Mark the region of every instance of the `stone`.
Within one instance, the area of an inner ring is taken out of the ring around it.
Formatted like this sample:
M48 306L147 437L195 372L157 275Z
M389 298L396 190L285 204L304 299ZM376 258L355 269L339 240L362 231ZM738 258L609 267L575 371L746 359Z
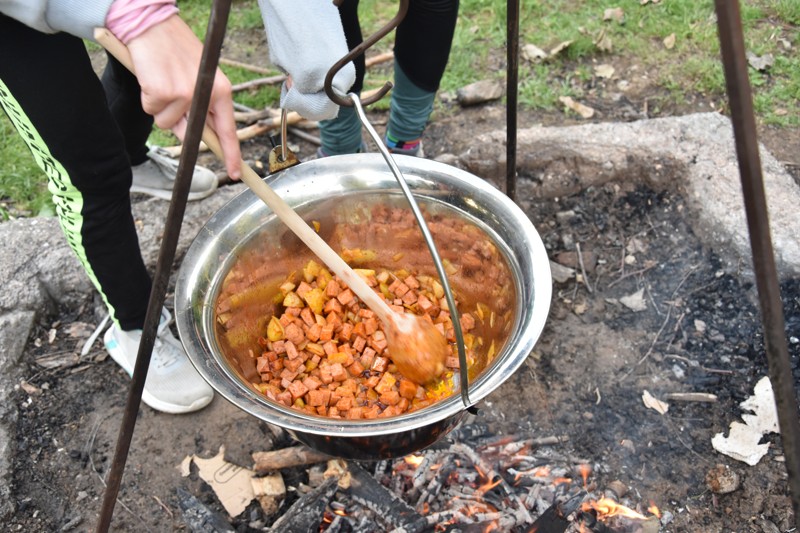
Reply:
M706 473L705 480L707 487L713 492L719 494L725 494L733 492L739 488L740 484L740 479L738 473L726 465L717 464Z
M574 194L589 187L611 182L644 182L657 190L672 189L682 194L693 216L687 217L696 233L706 245L720 253L728 270L750 269L752 262L738 164L730 119L720 113L699 113L690 115L619 123L602 123L563 127L534 127L517 131L517 197L539 201ZM800 188L779 161L762 147L760 157L764 184L769 207L770 224L776 263L780 276L800 276L800 219L795 214L800 198ZM503 182L506 172L506 131L498 130L477 137L472 147L459 156L461 167L492 182Z
M457 100L461 106L471 106L499 99L504 95L504 84L496 80L482 80L463 87L457 91Z

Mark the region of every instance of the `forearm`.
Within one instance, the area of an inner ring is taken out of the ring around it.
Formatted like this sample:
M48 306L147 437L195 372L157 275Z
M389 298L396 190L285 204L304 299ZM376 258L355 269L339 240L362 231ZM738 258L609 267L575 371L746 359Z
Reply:
M78 2L71 0L0 0L0 12L44 33L55 33L61 31L83 38L91 39L94 28L104 26L107 14L111 5L114 0L82 0Z

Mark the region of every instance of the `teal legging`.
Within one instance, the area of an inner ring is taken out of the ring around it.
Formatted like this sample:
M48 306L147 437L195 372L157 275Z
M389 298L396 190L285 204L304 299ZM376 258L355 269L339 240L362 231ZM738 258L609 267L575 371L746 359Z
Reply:
M391 94L390 117L386 134L399 141L412 141L422 136L432 111L435 95L447 64L456 24L459 4L458 0L410 0L408 13L396 30L395 46L394 87ZM336 119L320 122L322 150L326 156L358 152L362 148L361 125L354 109L342 107ZM357 15L358 0L345 0L339 8L348 45L351 50L363 41ZM355 61L357 78L351 91L360 93L364 77L363 54Z

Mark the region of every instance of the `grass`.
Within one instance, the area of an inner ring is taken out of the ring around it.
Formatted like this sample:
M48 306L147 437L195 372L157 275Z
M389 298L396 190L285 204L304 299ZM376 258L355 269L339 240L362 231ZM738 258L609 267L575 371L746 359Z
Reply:
M679 108L683 102L695 100L712 103L724 111L726 98L713 2L709 0L610 0L575 2L562 0L543 0L521 3L520 24L520 45L533 45L548 52L560 43L569 42L559 53L544 60L519 59L519 104L524 109L560 112L559 97L586 98L595 79L594 66L605 63L615 67L617 78L630 80L645 72L655 81L658 91L650 105L651 114L664 109ZM740 3L747 50L758 56L772 55L772 65L764 71L749 69L757 118L761 124L790 128L800 128L800 53L800 3L796 0L748 0ZM499 0L461 0L460 14L447 71L441 83L441 91L452 91L481 79L505 80L506 2ZM15 135L6 117L0 114L0 219L38 214L49 205L44 180L23 143ZM229 20L228 36L238 34L260 35L263 25L256 1L234 0ZM398 4L373 0L362 0L360 12L364 35L372 34L395 14ZM208 18L207 0L182 0L179 4L182 14L199 36L203 37ZM236 93L237 102L256 109L275 104L280 93L274 86L251 92ZM379 88L391 73L387 66L369 70L364 88ZM221 66L234 84L262 76L237 67ZM155 130L150 141L159 144L175 144L173 135ZM389 37L376 44L375 51L390 51L393 42ZM607 10L618 9L623 18L605 17ZM674 46L668 47L664 41L674 35ZM250 61L268 67L266 58ZM253 51L259 40L253 39Z

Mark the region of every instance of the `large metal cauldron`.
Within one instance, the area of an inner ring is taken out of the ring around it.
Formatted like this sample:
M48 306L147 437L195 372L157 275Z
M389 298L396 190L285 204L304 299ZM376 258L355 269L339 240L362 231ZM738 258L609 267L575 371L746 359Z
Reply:
M256 245L270 249L268 262L285 262L287 272L306 257L313 258L308 250L256 196L247 190L219 210L205 225L187 251L176 282L175 311L178 333L195 367L217 392L246 412L285 429L299 441L322 452L349 459L375 460L411 454L437 441L458 424L467 410L458 393L429 407L400 416L367 420L344 420L315 416L272 402L249 386L236 365L231 364L216 328L215 304L223 282L239 254ZM499 387L527 358L543 329L552 297L549 264L543 243L527 216L506 196L481 179L458 169L425 159L397 155L395 159L422 210L465 219L485 231L506 260L513 286L514 304L499 354L469 386L470 401L474 404ZM375 202L393 202L400 207L407 204L391 171L378 153L333 157L307 162L283 171L268 181L272 188L307 221L320 221L324 231L342 211L356 217Z

